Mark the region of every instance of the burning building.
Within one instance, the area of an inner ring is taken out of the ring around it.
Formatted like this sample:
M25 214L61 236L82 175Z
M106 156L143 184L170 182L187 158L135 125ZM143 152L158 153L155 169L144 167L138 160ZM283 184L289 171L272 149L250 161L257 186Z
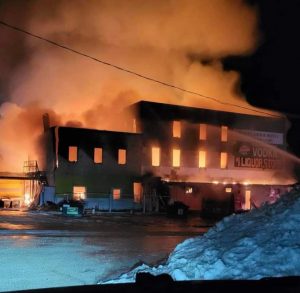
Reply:
M285 192L288 185L293 183L292 174L288 172L291 163L285 157L287 121L283 118L272 118L151 102L142 101L132 105L129 110L134 113L132 128L132 133L67 127L53 127L46 131L47 144L47 180L53 191L53 195L43 195L45 200L51 198L55 201L72 198L85 200L87 206L105 210L144 209L157 210L171 201L181 201L193 210L220 209L228 213L235 209L247 210L267 200L271 190L279 194ZM212 205L212 201L224 205Z
M46 134L48 143L47 160L47 174L49 185L55 188L53 195L45 194L43 201L54 196L54 201L58 202L64 199L69 199L84 200L88 207L94 207L98 209L107 210L134 209L136 204L140 204L141 196L141 138L139 134L121 132L103 131L89 129L66 127L51 127Z
M183 202L193 209L202 210L212 201L228 203L226 208L230 209L230 202L235 198L235 209L249 209L253 206L258 206L263 202L267 200L271 189L279 193L285 192L285 185L293 183L293 178L290 172L292 163L285 158L287 122L284 118L274 118L188 107L141 101L134 105L136 116L134 121L138 130L142 133L143 148L142 174L150 173L169 183L170 197L174 200Z

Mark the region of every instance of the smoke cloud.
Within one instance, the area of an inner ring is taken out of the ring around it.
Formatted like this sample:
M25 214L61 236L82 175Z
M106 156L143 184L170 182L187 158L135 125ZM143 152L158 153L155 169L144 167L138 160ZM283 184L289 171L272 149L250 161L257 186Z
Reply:
M95 57L161 81L217 98L223 101L253 108L246 103L245 99L237 94L233 89L240 78L236 72L223 70L220 59L227 55L250 54L257 46L257 12L254 6L248 6L243 0L194 0L184 1L172 0L130 1L104 0L75 0L13 1L1 1L2 9L1 19L13 25L22 25L22 28ZM43 131L42 116L45 112L49 112L51 125L76 125L90 128L103 129L124 130L122 112L125 107L140 100L147 100L238 112L242 109L222 105L215 102L154 83L104 65L4 27L0 27L0 42L7 54L6 61L0 66L1 90L5 97L0 109L1 142L0 147L0 171L20 171L23 163L28 157L35 159L37 151L34 142Z

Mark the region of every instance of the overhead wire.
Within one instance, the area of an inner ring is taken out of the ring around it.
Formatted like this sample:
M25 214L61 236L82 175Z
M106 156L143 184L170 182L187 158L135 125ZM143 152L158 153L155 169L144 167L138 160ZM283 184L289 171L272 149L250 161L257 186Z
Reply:
M70 47L61 44L54 41L33 33L0 20L0 24L9 28L15 30L46 42L71 52L82 56L97 62L114 68L122 71L136 76L159 84L165 86L175 89L188 94L196 95L223 105L235 107L245 110L254 112L278 118L281 118L281 116L272 114L261 110L254 109L244 106L222 101L214 97L202 94L198 92L189 90L154 78L150 77L134 71L114 64L97 58L85 53L79 51Z

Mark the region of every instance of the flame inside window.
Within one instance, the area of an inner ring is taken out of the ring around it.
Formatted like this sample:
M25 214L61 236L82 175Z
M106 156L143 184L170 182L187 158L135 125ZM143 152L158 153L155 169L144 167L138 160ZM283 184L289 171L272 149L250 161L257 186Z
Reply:
M181 136L181 125L180 121L173 121L173 137L175 137L180 138Z
M156 147L152 147L152 166L160 166L160 148Z
M102 148L94 148L94 163L102 163L102 155L103 151L102 153Z
M173 149L172 163L173 167L180 167L180 150L178 149Z
M126 165L126 149L119 149L118 152L118 164L124 165L125 163Z
M200 152L199 150L199 168L205 168L206 166L206 151L201 150Z
M70 162L77 162L77 154L78 156L77 146L69 146L69 153L68 158Z
M221 152L220 159L220 168L222 169L227 168L228 154L225 152Z

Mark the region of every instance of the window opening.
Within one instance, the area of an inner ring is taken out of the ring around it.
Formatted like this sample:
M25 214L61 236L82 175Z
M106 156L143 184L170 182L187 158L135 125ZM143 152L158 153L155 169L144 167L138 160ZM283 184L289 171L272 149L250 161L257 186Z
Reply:
M181 125L180 121L173 121L173 137L175 137L180 138L181 136Z
M228 140L228 127L226 126L221 126L221 142L227 142Z
M94 163L102 163L102 157L103 153L102 148L94 148Z
M125 163L126 165L126 149L119 149L118 152L118 164L124 165Z
M70 162L77 162L78 151L77 146L69 146L69 150L68 159Z
M142 184L138 182L134 182L133 185L134 198L134 202L139 203L141 202L142 194Z
M206 166L206 151L201 150L200 152L199 150L199 161L198 166L199 164L199 168L205 168Z
M206 140L207 138L207 125L205 124L200 124L199 131L199 139L202 140Z
M113 196L114 201L115 200L119 200L121 196L121 189L114 188L112 192Z
M160 166L160 148L158 147L152 147L152 166Z
M173 167L180 167L180 150L178 149L173 149L172 163Z
M245 202L244 209L246 210L250 210L251 206L251 190L246 190L245 193Z
M81 200L86 198L86 187L84 186L73 186L73 199L77 200Z
M222 169L227 168L228 154L225 152L221 152L220 161L220 168Z

